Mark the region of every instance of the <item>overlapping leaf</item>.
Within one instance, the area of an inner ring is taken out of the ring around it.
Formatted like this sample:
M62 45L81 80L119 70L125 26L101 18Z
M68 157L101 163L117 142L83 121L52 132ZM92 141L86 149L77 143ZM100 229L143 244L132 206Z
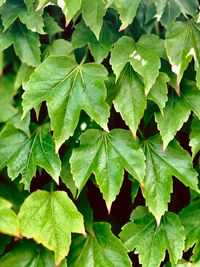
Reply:
M56 150L58 150L65 140L69 138L73 134L78 122L80 111L85 109L85 112L105 129L107 128L107 122L109 114L108 106L105 102L106 94L106 90L104 82L106 78L107 72L103 66L93 63L89 63L78 65L72 58L63 56L53 56L47 58L35 71L31 77L30 81L26 85L25 92L23 96L23 101L24 115L32 108L36 108L42 101L47 101L48 110L51 120L51 124L54 134L56 145Z
M0 117L0 122L5 122L17 113L17 109L13 106L14 101L13 98L15 94L15 92L13 84L13 77L11 76L7 76L5 77L0 77Z
M180 213L179 215L182 223L185 228L186 234L186 241L185 250L189 250L187 249L191 247L196 243L199 242L200 230L200 202L198 201L197 201L184 208Z
M137 10L138 7L141 0L137 0L131 1L133 0L129 0L125 2L123 1L125 0L114 0L115 5L120 15L120 19L122 23L120 30L124 30L129 24L131 24L136 14Z
M119 35L112 31L113 29L113 25L105 21L104 21L100 35L99 40L97 40L95 36L85 24L84 21L82 21L76 25L72 37L72 43L75 48L84 47L82 46L88 45L95 60L95 62L100 63L104 60L103 59L107 57L112 45L116 40L118 36Z
M169 27L176 19L181 13L186 17L187 17L187 15L195 16L197 12L198 6L198 1L196 0L189 1L187 0L169 0L171 1L163 0L153 0L154 4L155 3L157 11L157 17L158 21L162 21L161 22L165 27Z
M190 136L190 145L192 149L192 157L194 158L200 149L200 141L199 143L200 137L200 120L198 118L194 118L192 122Z
M4 199L0 197L0 232L8 235L15 236L19 236L19 224L17 216L13 210L11 209L12 205L11 203Z
M154 136L148 140L144 141L144 150L146 158L146 174L144 179L143 194L146 200L147 205L159 224L160 220L162 216L168 208L167 206L170 199L170 194L172 191L172 174L176 177L183 183L193 189L199 192L198 185L197 173L192 167L192 160L187 152L180 147L176 141L172 141L169 145L167 149L163 152L162 142L159 136Z
M4 255L0 260L0 266L8 267L12 266L13 267L25 267L29 266L46 267L55 267L55 265L53 253L47 250L40 246L40 247L32 242L23 240L25 241L23 242L12 250ZM65 262L61 262L63 263L58 267L66 267L66 266Z
M161 224L157 228L156 222L153 216L148 212L147 208L143 207L139 207L134 210L131 216L131 222L127 223L122 229L122 232L120 233L120 237L122 241L132 252L135 248L135 253L139 253L139 260L143 267L159 267L162 260L164 260L165 254L165 250L168 250L170 261L173 265L177 263L178 259L182 258L182 254L184 247L184 240L185 238L184 229L177 215L168 211L162 219Z
M131 65L127 64L122 71L116 84L116 95L113 101L114 106L117 112L120 112L121 115L124 120L129 127L135 137L136 137L136 135L137 129L144 112L146 105L147 100L146 99L144 90L144 86L137 74L138 73L135 73Z
M145 94L147 95L151 88L155 82L159 74L160 62L160 57L164 55L164 50L163 41L155 35L143 35L136 44L133 39L129 37L125 36L121 38L116 42L113 51L112 49L111 59L110 61L114 72L118 80L120 74L122 70L125 66L127 62L131 62L130 63L135 71L142 76L145 87Z
M109 133L104 132L99 130L91 129L82 134L80 140L81 144L79 148L74 149L72 156L70 160L71 165L71 169L75 183L80 192L81 190L92 173L92 171L95 175L97 183L99 186L107 205L109 211L113 201L115 200L116 196L119 192L123 180L124 168L136 179L140 182L142 182L144 175L144 156L137 143L129 131L118 129L113 130Z
M172 66L172 70L177 76L177 84L179 84L182 78L183 74L193 57L195 62L196 78L197 86L200 87L200 67L199 69L200 61L200 25L195 22L196 21L190 20L184 22L180 21L174 23L172 27L167 30L165 43L167 55Z
M10 0L6 0L2 8L2 20L4 28L4 30L7 30L18 17L22 23L26 24L26 26L29 30L36 31L40 33L44 33L43 28L44 25L41 11L37 12L36 13L35 8L34 1L29 1L26 8L26 6L23 0L14 0L16 1Z
M22 181L24 184L26 189L29 189L32 178L36 172L36 166L39 166L45 169L53 178L57 182L58 182L61 166L59 158L57 154L55 154L55 148L54 143L52 137L49 132L49 127L46 125L39 127L34 131L30 137L28 137L22 132L14 128L12 125L8 124L1 132L0 137L0 170L7 165L9 177L13 179L17 177L20 173L22 176Z
M16 53L19 57L21 59L22 63L25 63L30 66L35 67L40 63L40 51L39 46L40 46L38 34L27 29L25 25L20 23L18 20L4 33L3 33L1 28L0 37L0 52L4 50L13 44Z
M60 263L68 253L71 240L71 233L85 233L84 228L82 215L78 211L73 203L64 191L60 191L50 192L38 190L30 195L25 201L20 210L19 214L19 218L22 235L28 238L33 238L36 242L41 243L50 250L54 251L56 264Z
M128 251L125 246L121 243L119 239L114 236L110 228L110 225L106 223L94 223L92 228L92 232L88 235L87 239L83 237L75 237L72 243L72 245L68 259L68 266L71 267L89 267L87 266L96 267L108 266L113 267L127 267L132 266L129 258L127 254Z
M181 95L180 97L174 94L173 94L168 97L168 101L162 115L160 112L155 113L155 118L158 125L158 128L162 137L163 143L163 148L165 149L170 141L173 139L176 133L182 126L184 122L186 122L192 110L200 119L200 107L199 103L200 99L200 91L196 87L195 83L190 81L186 81L181 88Z

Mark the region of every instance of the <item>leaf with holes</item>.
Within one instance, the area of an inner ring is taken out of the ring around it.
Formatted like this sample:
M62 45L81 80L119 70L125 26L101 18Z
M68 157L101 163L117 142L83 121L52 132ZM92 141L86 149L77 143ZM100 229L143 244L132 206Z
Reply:
M155 35L143 35L136 44L133 39L129 37L125 36L121 38L116 42L112 51L111 56L110 62L118 80L120 74L122 70L125 66L129 61L133 68L138 74L142 76L145 87L145 94L147 95L155 82L159 74L160 62L160 57L163 56L164 58L164 50L163 41Z

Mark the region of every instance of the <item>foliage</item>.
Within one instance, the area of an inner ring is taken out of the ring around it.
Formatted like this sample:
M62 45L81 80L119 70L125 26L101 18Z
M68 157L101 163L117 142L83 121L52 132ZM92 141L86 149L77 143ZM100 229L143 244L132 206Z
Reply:
M200 266L200 191L199 187L200 123L200 21L199 4L197 0L55 0L0 0L0 9L0 200L0 267L23 267L28 266L51 267L89 267L125 267L141 265L145 267L172 266Z

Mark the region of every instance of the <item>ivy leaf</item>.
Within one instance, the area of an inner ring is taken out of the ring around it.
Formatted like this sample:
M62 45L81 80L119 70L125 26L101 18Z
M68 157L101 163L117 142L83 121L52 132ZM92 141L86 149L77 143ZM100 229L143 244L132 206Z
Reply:
M144 156L137 142L133 138L129 131L118 129L113 130L109 133L94 129L91 129L82 134L80 138L80 147L74 149L70 160L71 170L76 186L80 192L83 187L92 173L92 171L95 175L97 183L99 186L109 211L112 203L115 199L120 190L121 185L122 185L124 170L125 169L136 179L141 183L143 179L145 166L144 165Z
M118 11L120 15L120 19L122 23L122 24L119 30L120 31L124 30L130 24L131 24L136 14L137 10L138 7L141 0L137 0L131 1L133 0L127 0L125 3L124 0L114 0L115 6L116 4L117 11Z
M167 88L167 84L170 80L168 76L164 73L160 72L158 77L157 78L155 83L152 87L148 95L148 99L149 99L155 102L158 106L162 115L163 115L163 110L167 101L168 97L167 96L168 91Z
M133 39L125 36L121 38L116 42L112 52L110 61L115 74L117 79L118 79L121 72L127 62L130 62L134 70L143 77L143 81L145 86L145 94L147 95L151 88L155 82L159 74L160 63L160 59L159 57L163 56L164 52L163 42L155 35L143 35L136 44Z
M77 189L71 173L69 160L71 155L71 151L69 149L65 154L62 160L62 169L60 175L63 182L65 184L72 194L75 199L77 194Z
M55 255L55 260L57 265L67 256L69 248L71 241L71 233L85 233L84 228L82 215L78 212L75 206L64 191L60 191L50 192L38 190L39 191L34 192L27 198L23 204L20 209L19 216L20 224L22 235L28 238L33 238L36 242L40 243L50 250L54 251Z
M103 18L106 12L106 1L102 0L82 0L82 15L85 22L87 26L89 26L92 31L93 31L95 35L97 40L99 40L99 37L103 21Z
M73 53L74 48L73 48L71 43L63 39L58 39L54 41L53 41L51 45L47 47L46 51L43 54L44 58L47 58L49 56L64 56L68 55L72 57L74 56Z
M32 5L33 6L29 7L28 13L27 11L21 12L21 14L19 16L20 21L25 24L28 29L34 32L37 32L41 34L44 34L44 29L43 31L44 23L42 15L42 12L40 11L35 12L35 6L32 1Z
M49 0L38 0L38 5L36 10L39 10L43 8L46 4L50 2ZM51 2L53 2L52 0Z
M2 20L4 28L4 31L8 29L13 22L19 17L20 21L25 24L26 24L26 26L29 30L36 31L42 34L43 33L43 27L44 25L41 12L35 12L35 10L33 2L32 1L32 5L29 5L29 9L27 10L26 6L22 0L17 0L13 1L11 0L7 0L3 6L2 11Z
M59 1L61 2L60 4L61 10L62 8L64 15L65 13L66 20L66 24L68 24L73 17L79 10L81 8L81 4L82 0L62 0L64 1ZM59 2L58 3L59 5Z
M53 35L59 32L62 32L63 30L54 19L54 18L50 16L46 11L43 16L44 20L44 31L49 35Z
M0 96L1 94L0 103L0 122L6 122L6 121L17 113L17 109L13 106L14 102L13 98L15 94L15 92L13 84L13 77L9 75L8 75L4 77L0 77Z
M200 98L200 91L196 88L195 83L190 81L186 81L183 85L181 89L181 95L180 97L176 95L172 94L172 95L168 97L168 101L162 115L159 111L155 113L155 118L162 137L163 143L163 149L165 149L170 141L173 139L177 131L182 127L183 123L187 121L190 114L191 110L200 118L200 108L199 104Z
M19 57L21 59L22 63L25 63L30 66L35 67L40 63L40 52L39 45L40 45L39 41L38 34L34 32L28 30L25 25L22 24L18 21L16 21L6 32L0 35L0 52L7 48L12 44L13 44L16 53Z
M38 34L28 30L24 25L18 22L16 22L13 26L11 30L11 32L13 39L13 43L16 54L19 56L22 62L27 64L28 65L35 67L40 63L40 56L39 41Z
M15 79L15 81L14 86L16 90L20 88L21 86L23 87L24 83L28 81L31 74L33 73L34 69L33 67L26 65L28 64L22 63L18 69Z
M75 266L78 267L89 267L87 266L96 267L106 266L113 267L127 267L132 266L131 262L127 254L127 250L116 236L114 236L111 230L111 226L107 223L94 223L92 228L92 232L88 236L86 240L84 237L78 236L74 238L70 252L68 258L68 266L71 267Z
M137 74L135 73L130 64L127 64L121 73L116 85L116 95L113 101L114 106L117 112L120 112L121 115L124 120L129 127L132 132L134 137L136 137L136 135L137 129L146 107L146 99L144 91L144 86Z
M186 232L186 239L185 250L187 250L199 241L200 231L200 202L198 201L197 201L184 208L180 213L179 216L184 227Z
M177 76L177 84L179 85L182 78L183 74L193 57L195 62L196 78L197 86L200 87L200 71L199 67L200 61L200 26L192 20L188 20L187 22L183 22L179 21L173 24L173 26L167 30L165 43L167 55L172 66L172 70Z
M4 31L6 31L10 26L18 17L20 13L21 12L22 12L25 7L24 2L20 0L13 1L11 0L6 0L2 8L1 14L2 12L2 22L4 27Z
M165 254L165 250L168 250L170 261L174 266L182 256L182 252L184 248L184 240L185 238L184 229L177 215L167 211L162 219L161 224L157 228L156 222L154 218L148 211L146 207L138 207L132 212L131 217L131 222L127 223L122 229L122 232L120 233L120 237L125 246L132 252L136 248L135 253L139 253L139 260L143 267L156 267L160 266L160 262L164 260Z
M30 114L27 114L25 118L22 120L21 121L22 112L22 108L20 104L17 109L17 113L12 117L9 119L7 123L11 124L17 129L23 131L26 135L30 137L30 132L29 128L30 122Z
M86 45L88 45L95 60L95 62L100 63L104 60L103 59L107 57L112 45L116 40L118 35L113 32L113 26L109 23L105 21L104 21L101 32L100 33L99 42L96 38L94 34L85 24L83 20L81 20L81 22L76 25L72 37L72 45L76 48L80 48ZM111 29L112 26L112 31Z
M189 143L192 148L192 157L194 160L194 158L200 149L200 141L199 143L200 137L200 120L198 118L194 118L192 121L190 136L190 143Z
M37 128L30 137L28 137L20 131L17 130L11 126L8 125L1 133L0 138L1 149L0 150L0 167L2 168L7 165L8 169L8 174L10 178L15 179L20 173L22 176L22 181L24 184L26 189L29 189L31 180L36 172L36 166L39 166L43 168L52 176L54 180L58 183L59 176L61 168L61 164L58 156L55 152L54 142L49 132L48 124Z
M13 210L11 209L12 205L11 203L4 199L0 197L0 231L1 233L13 236L19 236L19 223L17 217L17 216Z
M154 4L155 3L157 11L157 18L159 22L160 20L163 26L168 27L175 22L176 18L182 13L186 18L187 16L187 14L193 16L193 17L196 15L198 7L198 1L196 0L192 1L184 0L169 0L171 1L163 0L153 0Z
M12 266L13 267L23 267L32 266L47 267L45 266L51 267L55 267L54 258L53 253L48 251L41 246L39 246L30 241L26 241L16 247L9 252L5 254L1 259L0 257L0 266L8 267Z
M46 99L48 108L49 115L51 119L51 123L54 134L56 145L56 150L58 150L65 140L72 136L77 125L79 117L80 111L83 110L92 118L103 127L102 128L107 129L107 122L109 114L109 106L105 103L106 93L106 88L104 83L107 73L106 69L101 65L93 63L89 63L78 65L72 58L63 56L53 56L47 58L35 71L32 75L30 80L26 85L23 97L23 103L24 115L32 108L37 106Z
M199 192L198 185L197 173L192 167L192 160L189 155L186 151L182 149L176 141L172 141L169 145L165 151L163 151L161 138L157 135L144 142L144 151L146 158L146 174L144 179L143 194L150 211L155 217L158 225L162 216L168 208L167 205L170 199L170 194L172 191L172 175L176 176L181 182L193 189Z

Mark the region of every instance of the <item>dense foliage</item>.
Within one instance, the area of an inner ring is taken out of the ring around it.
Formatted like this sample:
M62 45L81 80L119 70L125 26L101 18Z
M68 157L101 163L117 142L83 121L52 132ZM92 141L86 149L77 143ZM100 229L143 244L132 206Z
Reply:
M198 185L199 181L200 129L200 17L198 0L0 0L0 171L0 267L67 267L118 267L141 266L145 267L172 266L200 266L200 191Z

